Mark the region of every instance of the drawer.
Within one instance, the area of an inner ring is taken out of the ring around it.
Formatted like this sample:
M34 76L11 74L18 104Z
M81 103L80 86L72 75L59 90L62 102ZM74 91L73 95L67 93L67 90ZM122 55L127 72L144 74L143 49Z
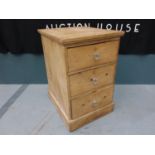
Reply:
M87 71L77 73L77 74L72 75L69 77L70 85L70 92L71 96L75 96L79 94L81 94L92 89L98 88L108 84L110 84L114 82L115 68L115 64L114 64L112 65L111 65L100 67L96 69L92 69Z
M68 49L68 60L69 72L75 71L78 70L85 68L94 66L99 65L110 62L113 62L117 60L117 56L119 45L119 41L111 41L109 42L98 44L86 46L84 46L73 48Z
M95 92L81 97L79 98L74 99L71 101L72 113L72 118L74 119L79 117L90 112L94 111L107 105L107 104L111 104L113 96L113 88L115 87L111 86L107 86L109 87L105 87L101 89L99 89Z

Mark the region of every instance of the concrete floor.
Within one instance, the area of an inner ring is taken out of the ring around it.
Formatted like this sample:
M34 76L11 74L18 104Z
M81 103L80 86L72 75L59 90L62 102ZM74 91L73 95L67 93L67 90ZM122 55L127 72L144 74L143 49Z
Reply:
M47 85L0 85L0 134L38 134L47 134L54 135L52 134L61 135L67 134L73 135L84 134L88 135L97 134L97 135L104 134L112 135L117 134L155 134L155 85L116 85L114 99L116 104L114 112L111 113L90 123L75 131L71 133L67 131L62 120L56 111L55 107L49 100L47 93Z

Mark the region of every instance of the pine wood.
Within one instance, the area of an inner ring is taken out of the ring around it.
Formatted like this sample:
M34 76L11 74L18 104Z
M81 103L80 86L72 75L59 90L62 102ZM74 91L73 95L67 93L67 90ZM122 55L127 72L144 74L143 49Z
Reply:
M45 59L46 68L48 79L48 89L49 93L52 93L57 99L59 103L62 110L63 111L69 116L69 118L71 117L70 110L69 96L68 85L68 79L66 74L67 70L65 59L65 55L66 55L64 47L58 44L43 36L42 37L43 47Z
M113 101L114 80L115 76L115 71L117 62L120 37L125 33L123 32L102 30L94 28L59 28L57 29L42 29L37 31L41 34L41 37L43 48L46 68L48 81L48 91L51 101L55 104L58 111L61 115L65 122L69 130L72 131L93 120L112 111L114 106Z
M87 71L78 73L73 75L69 77L70 84L71 96L75 96L79 94L83 94L83 93L93 89L97 89L105 85L112 84L114 83L115 68L115 64L112 65L104 66L94 69L91 69ZM97 80L95 81L93 81L93 78Z
M90 67L107 63L111 62L115 62L117 59L117 50L119 46L119 41L117 40L114 41L106 42L98 44L84 46L73 48L69 48L68 51L68 58L69 68L69 72L71 72L75 70L81 70L79 69ZM95 54L97 54L101 57L97 60L95 58Z
M108 87L104 87L100 89L98 89L92 93L91 93L87 95L76 98L71 101L72 109L72 118L74 119L79 117L90 112L94 111L103 107L108 104L111 104L113 95L113 86L106 86Z
M103 30L95 28L87 28L84 27L80 28L63 28L47 29L49 30L45 29L39 30L40 33L45 36L59 43L64 45L65 46L69 47L81 45L81 42L83 46L85 42L88 44L91 42L92 43L93 41L96 42L103 40L102 41L110 39L118 38L122 36L125 33L121 31L107 30Z
M113 102L108 104L102 108L96 110L80 117L76 119L69 119L68 117L61 108L59 104L59 103L55 97L52 93L49 93L49 97L54 105L55 105L58 112L64 121L66 126L67 127L69 131L73 131L90 122L96 119L109 113L113 111L114 107L114 103Z

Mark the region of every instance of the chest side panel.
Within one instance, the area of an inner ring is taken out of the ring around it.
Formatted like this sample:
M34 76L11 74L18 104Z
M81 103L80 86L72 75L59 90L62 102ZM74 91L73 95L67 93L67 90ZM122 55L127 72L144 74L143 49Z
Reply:
M57 101L59 107L61 107L61 109L67 116L69 118L71 117L70 110L69 96L68 85L67 69L66 64L66 55L65 48L57 43L45 37L42 37L42 41L43 45L45 62L46 66L47 75L48 79L48 86L49 94L52 94Z

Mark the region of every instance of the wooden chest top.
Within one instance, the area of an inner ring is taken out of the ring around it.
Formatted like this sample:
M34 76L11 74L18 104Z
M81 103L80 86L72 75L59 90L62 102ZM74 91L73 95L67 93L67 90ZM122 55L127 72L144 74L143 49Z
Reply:
M64 28L46 29L42 29L38 30L41 34L55 41L67 46L68 45L74 44L83 43L83 44L88 42L89 41L97 41L120 37L124 35L124 33L123 31L119 31L109 30L93 28L83 27L77 28L78 27L74 28Z

